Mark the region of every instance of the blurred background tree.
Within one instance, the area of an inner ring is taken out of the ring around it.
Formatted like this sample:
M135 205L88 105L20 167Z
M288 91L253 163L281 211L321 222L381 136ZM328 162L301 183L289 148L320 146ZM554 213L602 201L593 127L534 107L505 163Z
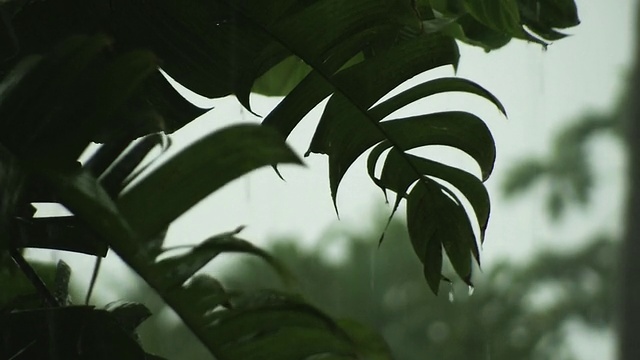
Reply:
M406 229L401 221L393 220L379 249L377 242L380 233L342 233L334 229L327 232L314 248L304 248L294 239L283 239L273 243L272 253L288 265L299 280L293 286L304 298L335 317L357 320L380 331L387 341L397 359L439 359L446 360L479 359L579 359L569 344L568 337L572 325L586 326L593 330L611 329L616 242L601 236L576 253L542 253L526 264L500 263L479 274L477 288L470 296L468 288L452 288L450 296L434 296L424 284L420 269L421 265L412 255ZM170 359L210 359L210 355L190 335L143 287L135 285L127 289L122 297L148 304L156 315L141 327L141 336L146 348ZM222 281L227 288L244 289L267 288L286 289L277 275L261 262L243 258L226 269Z

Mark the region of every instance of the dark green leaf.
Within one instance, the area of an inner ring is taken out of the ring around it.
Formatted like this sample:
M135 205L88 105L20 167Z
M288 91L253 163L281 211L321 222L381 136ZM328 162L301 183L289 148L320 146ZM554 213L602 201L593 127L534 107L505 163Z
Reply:
M129 178L135 178L134 171L143 161L152 150L158 145L162 146L165 139L161 134L151 134L143 138L132 146L132 148L128 151L119 159L111 164L112 165L100 178L100 184L104 187L106 192L113 198L117 197L127 184L126 180Z
M3 325L0 330L5 345L0 350L0 356L8 359L21 351L20 358L29 359L46 359L50 358L67 359L87 358L101 360L121 359L126 360L145 360L144 353L138 344L124 332L108 313L83 306L73 306L71 307L53 308L14 312L0 315L0 321ZM31 342L38 345L31 347Z
M221 253L228 253L232 252L252 254L261 258L271 265L283 279L290 279L291 275L278 261L266 252L247 241L240 239L235 236L240 230L214 236L202 242L184 254L169 257L160 261L155 265L157 273L161 276L161 282L168 288L178 286L182 284L205 265Z
M133 336L137 327L152 315L151 311L145 306L143 304L123 301L118 301L107 304L104 309L109 312L116 320L123 329L132 336Z
M259 94L270 96L284 96L290 93L310 72L310 67L295 57L289 57L271 69L253 83L252 91Z
M353 341L358 351L358 354L363 358L373 360L392 360L393 358L389 347L382 336L372 329L362 324L352 320L343 319L338 322L339 326L348 334Z
M107 254L108 246L101 237L96 234L93 229L85 224L79 218L72 216L64 217L45 217L21 219L15 219L16 232L15 246L22 248L42 248L71 251L76 252L103 257Z
M134 186L121 197L118 202L119 207L134 229L145 238L156 234L176 218L205 197L229 182L259 167L281 163L289 163L300 164L300 160L275 130L257 125L236 125L213 133L192 144L174 157L168 160ZM164 206L155 206L158 199L162 199Z
M411 184L420 179L425 175L445 181L461 192L471 205L475 213L480 229L480 241L483 242L490 212L490 200L486 189L480 180L467 172L423 158L408 154L402 155L398 152L393 150L387 155L379 183L386 189L390 189L399 194L394 209L395 210L400 200L404 195ZM415 186L423 186L422 181ZM469 214L470 220L473 215Z
M530 27L534 24L538 28L543 31L538 33L537 29L533 29L537 33L544 36L545 32L557 33L552 30L555 28L566 28L576 26L580 23L575 2L574 0L518 0L524 24Z
M454 92L461 92L468 93L480 96L490 101L506 116L506 111L498 99L484 88L473 82L462 78L444 77L422 83L417 85L377 105L370 110L371 116L375 119L382 119L390 115L395 111L411 103L435 94Z
M506 33L514 37L522 37L523 31L520 20L520 15L517 0L501 0L497 1L489 0L464 0L464 5L471 15L485 25L492 28Z
M409 236L415 252L418 257L423 264L423 271L427 282L432 291L436 294L438 294L443 261L442 256L442 246L441 239L436 236L438 225L436 221L438 214L434 211L438 211L429 197L431 191L439 191L432 186L416 186L407 200L407 225Z
M298 359L322 353L348 354L353 352L349 338L331 319L316 309L295 298L276 292L262 291L244 295L236 302L234 308L230 310L221 310L212 314L212 321L209 327L211 336L216 339L222 357L234 358L238 356L243 359L254 358L266 353L277 358L290 359ZM293 343L297 346L286 346Z
M435 182L423 179L420 186L416 184L408 196L407 215L409 232L417 254L423 253L425 270L425 276L432 290L437 289L441 276L440 272L436 268L442 265L434 258L442 256L433 250L437 243L442 244L456 272L467 284L471 285L471 255L475 250L475 237L463 207L445 193L443 188ZM431 247L430 242L435 242Z

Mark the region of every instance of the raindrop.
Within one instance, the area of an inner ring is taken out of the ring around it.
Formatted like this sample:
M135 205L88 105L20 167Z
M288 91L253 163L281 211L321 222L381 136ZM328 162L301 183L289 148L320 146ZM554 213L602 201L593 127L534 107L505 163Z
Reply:
M473 286L469 286L468 288L468 292L469 296L472 296L474 294L475 288Z
M448 294L448 296L449 302L453 303L455 299L454 296L454 292L453 287L452 285Z

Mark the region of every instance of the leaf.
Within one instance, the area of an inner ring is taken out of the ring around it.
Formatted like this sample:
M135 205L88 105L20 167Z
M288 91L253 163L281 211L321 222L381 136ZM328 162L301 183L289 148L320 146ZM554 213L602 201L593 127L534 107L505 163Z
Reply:
M575 2L572 0L542 0L538 1L528 0L518 0L523 23L530 29L542 37L548 40L558 40L568 35L555 30L576 26L580 23Z
M127 179L136 177L134 171L157 145L162 146L165 139L162 135L157 133L148 135L141 139L132 146L130 150L121 152L121 158L113 161L110 168L100 177L100 183L111 197L116 198L127 184Z
M244 294L238 299L239 303L233 309L214 312L210 326L211 336L218 339L219 358L259 358L266 354L273 358L284 359L300 359L319 354L352 354L354 350L348 336L328 317L313 307L285 294L272 291L260 291L260 292Z
M252 88L252 92L269 96L284 96L290 93L296 86L301 81L307 76L311 69L306 64L295 57L290 57L273 67L267 72L256 80Z
M404 154L405 158L396 151L392 150L387 156L379 183L386 189L391 189L402 196L398 196L394 210L396 209L400 200L404 195L411 184L420 179L425 175L445 181L461 192L464 197L469 201L475 213L475 217L469 214L469 220L473 217L477 219L480 230L480 242L484 242L484 234L488 223L490 211L490 200L487 190L479 179L465 171L423 158L408 154ZM423 182L418 182L416 186L422 186ZM405 169L410 165L414 169Z
M464 0L464 6L474 17L484 24L490 27L504 32L514 36L519 36L522 31L520 20L519 10L517 0L500 0L496 1L484 0Z
M114 317L118 323L130 336L134 336L136 328L152 315L151 311L147 307L142 304L138 303L122 301L110 302L105 306L105 310L109 312Z
M112 7L118 10L111 14L114 35L118 42L126 48L136 48L143 46L152 49L164 62L163 69L173 78L193 91L208 97L221 97L236 92L244 106L249 108L248 97L253 81L269 68L262 63L267 62L271 67L290 55L280 49L262 32L222 1L209 1L201 0L191 1L187 7L182 2L169 0L149 2L139 0L131 1L112 1ZM242 76L251 76L248 80Z
M145 359L144 353L138 344L123 331L107 312L100 310L96 310L86 306L71 306L69 307L38 309L14 312L0 315L0 321L4 324L0 329L0 334L6 341L1 354L11 356L21 352L20 358L40 359L47 358L72 359L79 358L104 359L141 360ZM39 346L31 346L32 341Z
M467 284L471 284L471 249L470 245L474 240L473 233L462 208L450 200L434 182L423 180L424 186L415 186L408 197L407 210L407 221L410 237L415 250L423 263L425 277L432 290L437 294L441 275L442 260L441 249L443 246L454 268L458 274Z
M259 167L281 163L301 164L300 160L286 144L277 132L267 127L246 124L229 127L211 134L193 143L174 157L168 160L135 185L118 200L118 206L133 228L145 238L154 235L187 210L205 197L229 182ZM163 199L163 206L154 206L159 199Z
M148 111L155 121L157 126L155 130L142 131L141 134L146 134L156 131L161 130L167 133L172 133L204 114L209 109L202 109L195 106L178 93L158 70L148 78L139 94L140 100L143 104L138 106ZM131 112L125 114L130 116Z
M68 170L52 169L41 164L39 168L44 178L50 183L61 199L61 203L71 211L98 234L108 241L111 247L118 248L118 244L134 252L140 242L138 235L131 229L127 222L121 215L116 205L94 177L82 169Z
M63 41L33 66L34 58L25 60L17 66L16 75L5 88L0 106L0 116L7 120L0 122L1 135L0 141L18 157L34 160L45 157L49 163L63 163L71 167L90 142L97 139L104 141L111 136L123 136L129 133L130 124L123 123L120 118L114 119L121 109L128 106L149 75L157 71L156 57L145 51L135 51L110 58L106 57L106 50L111 44L107 37L98 35L93 37L83 36L74 36ZM24 67L29 67L28 73L19 75Z
M336 84L340 92L331 98L316 130L308 152L329 154L330 182L334 204L339 183L349 167L368 148L385 139L393 139L384 126L378 123L379 119L375 118L364 110L397 85L399 79L416 75L421 72L440 65L455 63L457 59L457 49L449 40L439 37L434 37L427 41L423 39L417 39L399 47L388 54L364 62L337 74ZM374 78L364 75L375 72L374 68L384 68L389 71ZM425 57L424 53L431 53L430 57ZM341 94L350 94L348 98Z
M390 360L394 358L389 347L382 336L372 329L352 320L343 319L337 322L343 330L345 330L353 340L360 356L363 358L371 360Z
M225 253L234 252L251 254L259 257L266 261L284 279L290 279L291 275L282 264L266 252L247 241L235 237L241 229L211 237L194 247L187 253L170 257L159 261L155 266L155 271L161 276L160 281L169 288L181 285L205 265L220 254Z
M375 119L382 119L390 115L395 111L409 104L432 95L451 92L462 92L480 96L490 101L506 116L506 110L497 98L481 86L471 81L462 78L448 77L443 77L419 84L408 89L373 107L370 111L371 116Z
M58 217L20 218L15 220L16 234L16 238L14 246L22 248L43 248L70 251L103 257L106 256L108 249L107 243L95 233L93 229L74 216L66 216L64 217Z
M449 17L437 18L423 22L426 33L439 32L455 38L470 45L482 47L487 52L504 46L509 43L512 37L507 34L488 27L477 20L471 15L466 13L458 15L453 15Z

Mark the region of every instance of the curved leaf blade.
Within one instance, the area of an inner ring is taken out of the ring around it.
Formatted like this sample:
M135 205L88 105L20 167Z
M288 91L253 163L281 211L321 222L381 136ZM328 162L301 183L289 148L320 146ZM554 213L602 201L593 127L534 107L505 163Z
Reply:
M437 293L437 289L442 276L441 272L442 260L440 245L444 248L456 272L468 285L472 285L471 281L472 261L472 253L475 242L475 238L464 208L455 202L445 194L440 186L431 181L424 179L420 181L424 186L415 186L408 195L407 212L407 222L414 249L423 262L425 277L432 290Z
M118 202L119 207L134 229L145 238L154 235L187 210L205 197L231 181L259 167L283 163L302 164L299 159L275 130L263 126L246 124L233 126L213 133L194 143L163 164L122 195ZM155 206L156 201L161 198L164 202L163 206Z
M385 189L389 189L399 194L405 194L410 185L421 178L424 175L446 181L452 186L461 192L471 205L475 214L469 214L469 219L476 218L480 229L480 241L484 242L484 234L488 223L490 212L490 201L488 193L482 182L476 177L462 170L449 166L424 158L409 154L400 155L397 151L393 150L387 156L379 182ZM407 157L414 169L418 171L419 175L408 169ZM398 196L394 209L396 208L402 196ZM415 186L420 186L423 184L419 183Z
M462 92L477 95L491 101L506 117L506 110L498 99L488 91L476 83L466 79L453 77L443 77L419 84L373 107L370 111L372 117L378 119L382 119L388 116L395 111L411 103L435 94L454 92Z
M156 270L160 277L159 280L168 288L179 286L192 276L205 265L222 253L243 253L253 255L262 259L274 269L283 279L288 280L293 277L284 266L267 252L245 240L235 237L240 229L235 231L211 237L194 247L187 253L170 257L159 261L155 266Z

